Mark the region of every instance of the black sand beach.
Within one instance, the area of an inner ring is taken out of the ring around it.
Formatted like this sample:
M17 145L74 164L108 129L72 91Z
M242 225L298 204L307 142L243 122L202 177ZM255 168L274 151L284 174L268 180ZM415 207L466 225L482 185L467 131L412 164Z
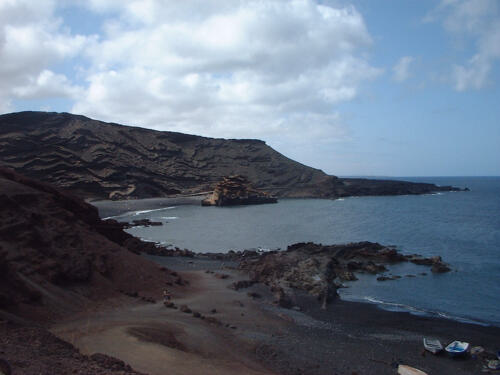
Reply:
M454 340L468 341L472 346L482 346L490 353L495 353L500 346L500 327L467 324L445 319L412 315L408 313L384 311L371 304L349 302L336 299L324 311L316 299L308 295L297 293L296 309L284 309L273 304L273 297L266 286L257 284L251 287L234 292L241 296L241 320L234 332L236 339L251 342L256 360L271 371L282 374L364 374L395 374L397 365L404 364L420 369L430 374L441 374L446 375L479 373L483 371L487 357L475 358L450 358L444 353L433 355L423 350L422 337L436 337L445 345ZM191 287L199 291L204 286L196 283L218 272L230 275L227 280L220 280L215 285L215 293L226 293L228 285L236 279L246 279L246 275L234 269L236 265L222 260L208 259L204 257L161 257L144 255L149 259L176 271L192 282ZM199 204L199 197L119 202L97 202L101 216L116 216L128 211L145 210L182 204ZM199 308L209 311L208 301L200 302ZM260 298L248 298L249 293L256 293ZM267 317L266 323L262 319L263 315Z
M114 201L108 200L88 201L94 206L98 208L100 217L105 218L121 215L128 212L135 211L139 211L156 209L179 205L201 205L201 202L206 195L195 195L191 196L183 196L167 198L155 198L132 200L128 200Z
M327 310L321 309L319 302L309 296L304 295L297 300L300 311L273 306L271 294L264 285L255 285L237 292L244 296L249 292L256 292L263 297L254 300L259 309L283 320L284 325L272 327L272 334L268 335L266 330L258 331L258 321L253 322L255 326L248 335L256 337L261 334L259 343L256 350L259 360L279 374L395 374L397 364L405 364L422 370L430 374L442 374L446 375L480 373L486 362L484 358L450 358L444 353L433 355L423 350L422 337L437 337L444 345L457 339L469 342L473 346L482 346L490 353L495 352L500 344L500 328L496 327L467 324L445 319L415 316L408 313L383 311L374 305L336 300L328 306ZM181 273L205 273L204 269L215 270L237 277L238 271L230 270L220 261L213 261L179 258L171 262L168 258L150 257L156 261L165 264Z

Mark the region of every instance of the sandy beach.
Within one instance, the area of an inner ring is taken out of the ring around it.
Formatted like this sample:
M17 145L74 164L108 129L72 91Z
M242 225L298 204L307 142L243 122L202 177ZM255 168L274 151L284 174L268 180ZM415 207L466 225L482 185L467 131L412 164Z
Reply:
M89 203L98 208L100 217L105 218L122 215L128 212L135 211L149 210L180 205L201 205L201 201L207 196L203 194L201 195L197 195L181 196L165 198L155 198L131 200L114 201L108 200L103 200L89 201Z
M173 270L189 281L189 285L173 289L173 302L177 308L166 308L160 301L154 304L142 304L132 299L124 299L118 307L87 313L55 325L50 329L53 333L76 346L84 355L99 352L117 357L131 365L135 370L150 374L349 374L396 374L395 364L406 364L420 369L430 374L463 374L480 373L485 363L484 359L451 359L445 353L435 356L423 351L422 340L423 336L433 336L445 343L458 339L482 346L491 353L499 346L500 328L458 323L450 320L414 316L406 313L387 312L371 305L335 300L325 312L313 298L304 295L298 302L300 310L279 308L272 303L272 296L265 286L258 284L238 291L228 288L233 282L248 279L247 275L228 267L220 261L191 258L149 257ZM180 306L187 306L192 312L180 312Z

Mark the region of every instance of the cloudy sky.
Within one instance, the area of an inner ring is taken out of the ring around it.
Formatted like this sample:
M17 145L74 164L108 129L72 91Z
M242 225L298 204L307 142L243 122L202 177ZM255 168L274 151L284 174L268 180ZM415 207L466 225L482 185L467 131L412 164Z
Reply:
M500 2L496 0L262 0L0 0L0 113L28 110L64 111L86 115L96 119L149 128L225 138L260 138L288 157L337 175L429 176L448 175L500 175Z

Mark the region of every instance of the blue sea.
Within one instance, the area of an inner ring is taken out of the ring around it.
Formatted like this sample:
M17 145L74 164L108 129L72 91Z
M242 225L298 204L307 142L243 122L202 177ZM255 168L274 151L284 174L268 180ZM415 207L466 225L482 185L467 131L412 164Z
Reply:
M357 197L332 200L310 199L283 199L277 204L223 208L188 205L157 207L147 210L126 213L116 218L121 221L146 219L165 222L161 227L133 227L128 232L146 240L202 252L222 252L255 248L272 249L285 248L292 243L310 241L326 244L342 243L365 240L396 246L402 253L416 253L426 256L440 255L453 268L451 273L433 275L427 267L408 264L391 266L388 274L401 275L402 279L381 282L371 275L358 275L358 281L348 283L348 288L339 290L343 299L377 304L381 308L396 311L407 311L415 314L436 316L481 324L500 325L500 177L431 177L427 178L400 178L405 180L471 188L471 192L450 192L417 196Z

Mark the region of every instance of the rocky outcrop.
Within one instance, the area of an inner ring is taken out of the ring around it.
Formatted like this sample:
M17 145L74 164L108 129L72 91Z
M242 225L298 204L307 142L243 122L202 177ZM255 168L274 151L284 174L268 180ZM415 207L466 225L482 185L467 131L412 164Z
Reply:
M180 194L193 194L211 191L213 186L225 176L243 175L253 182L256 189L266 191L276 197L302 197L333 198L345 196L368 195L420 194L435 191L448 191L454 188L409 182L356 179L340 179L289 159L277 152L260 140L236 140L216 139L171 132L163 132L96 121L85 117L66 113L20 112L0 116L0 165L10 167L27 176L47 182L87 198L118 199L157 197Z
M270 287L275 296L276 303L284 308L293 306L293 298L295 290L305 291L319 300L324 308L336 295L342 281L353 281L357 279L354 272L376 274L381 274L387 270L386 265L410 261L417 264L432 266L433 272L437 272L437 269L449 268L442 261L440 257L425 258L414 255L403 255L396 250L377 243L364 242L325 246L312 243L299 243L289 246L286 251L273 251L265 253L241 253L239 260L239 268L248 272L251 281L264 283ZM382 275L378 277L378 281L394 280L400 277L391 277ZM232 260L239 254L231 254Z
M450 186L437 186L433 184L425 183L414 183L405 181L393 180L380 180L370 179L348 178L338 179L338 182L335 187L335 193L337 197L358 196L376 196L399 195L413 195L424 194L443 191L461 191L462 189ZM469 191L466 188L462 191Z
M417 255L411 255L406 257L408 261L413 263L419 265L431 266L431 272L436 273L445 273L451 271L451 270L447 264L443 262L442 258L440 256L436 256L429 258L424 258Z
M202 206L223 206L246 205L272 203L277 203L277 198L272 196L265 192L253 188L247 178L243 176L236 175L236 176L223 177L223 180L216 185L211 195L202 201Z

